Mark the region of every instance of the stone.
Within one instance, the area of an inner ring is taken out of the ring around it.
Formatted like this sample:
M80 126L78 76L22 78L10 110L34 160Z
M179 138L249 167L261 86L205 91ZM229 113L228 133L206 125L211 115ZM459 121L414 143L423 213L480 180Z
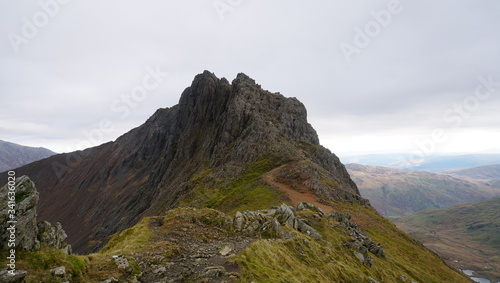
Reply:
M244 220L245 220L242 214L238 211L235 216L234 219L233 224L234 222L234 230L237 231L241 231L241 230L243 226Z
M409 278L405 275L401 275L395 279L399 280L397 281L401 281L406 282L408 279Z
M365 258L362 253L356 252L353 253L355 257L359 259L361 263L364 263L365 262Z
M326 213L320 208L310 203L304 202L300 202L297 206L297 211L303 210L307 209L318 213L318 215L322 217L326 216Z
M52 276L53 275L57 277L65 277L66 275L66 271L65 266L59 266L61 267L58 267L51 269Z
M222 266L211 266L206 268L205 268L204 272L206 276L212 278L216 278L224 276L226 273L226 271L224 267Z
M15 242L17 250L30 251L36 250L40 248L40 244L37 239L38 229L36 223L37 214L36 209L39 199L39 194L36 189L34 183L26 176L20 176L15 181L15 191L14 210L16 211L14 220L17 221L15 226L16 230L15 234L16 234ZM10 225L7 221L11 220L8 212L11 208L7 204L11 195L8 194L9 190L8 183L0 189L0 243L2 250L9 250L8 241L10 233L7 229Z
M219 251L219 254L223 256L226 256L234 252L234 249L232 247L226 246L224 248Z
M164 266L159 266L151 272L153 272L153 274L162 274L166 272L167 270L168 269Z
M127 269L131 266L130 265L127 258L126 258L121 255L114 255L113 258L119 270L120 269Z
M308 225L302 220L298 219L300 220L297 220L297 230L312 237L313 239L318 240L322 238L322 236L314 229Z
M294 228L295 213L292 207L285 204L283 204L276 210L275 215L277 215L281 223L284 223L289 225Z
M5 283L20 283L24 282L24 280L28 273L26 270L15 270L13 275L10 273L9 275L9 270L1 270L0 273L0 282Z
M115 282L119 282L119 280L113 277L108 279L107 279L100 282L101 283L108 283Z
M46 243L49 247L57 249L65 249L67 253L71 254L71 248L64 242L67 237L67 235L63 229L61 223L57 222L53 227L48 221L42 221L37 224L39 233L38 236L38 240L42 243Z

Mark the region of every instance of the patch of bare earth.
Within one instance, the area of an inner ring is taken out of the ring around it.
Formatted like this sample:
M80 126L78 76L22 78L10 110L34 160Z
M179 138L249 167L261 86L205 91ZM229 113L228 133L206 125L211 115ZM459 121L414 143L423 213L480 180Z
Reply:
M322 209L325 213L329 213L333 212L333 208L321 202L321 199L315 195L311 192L305 189L300 189L300 191L292 188L288 185L278 182L275 175L277 171L279 171L282 167L278 167L267 173L263 177L267 183L276 187L281 191L284 192L287 197L290 201L291 205L295 207L301 202L307 202L312 204Z

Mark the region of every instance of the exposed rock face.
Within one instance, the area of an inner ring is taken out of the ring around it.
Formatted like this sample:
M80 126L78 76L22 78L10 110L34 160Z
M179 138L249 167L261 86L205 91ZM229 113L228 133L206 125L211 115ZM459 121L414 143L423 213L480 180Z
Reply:
M66 243L65 240L67 237L67 235L63 229L61 223L57 222L53 227L48 221L42 221L37 224L38 228L38 241L46 243L50 247L56 249L64 249L70 255L72 251L71 246Z
M9 210L15 210L15 217L14 221L18 222L14 224L15 228L15 246L18 250L31 251L40 248L40 243L37 239L38 230L36 222L37 217L36 210L36 206L39 199L39 195L32 181L27 176L23 176L16 179L14 187L15 187L15 201L8 206L9 194L8 196L9 188L7 184L0 189L0 205L1 209L0 214L0 228L1 246L3 250L9 250L9 238L11 233L7 228L12 225L7 222L11 220Z
M67 236L60 223L56 223L53 227L49 222L43 221L37 224L37 206L39 199L39 194L33 182L27 176L23 176L16 179L15 184L15 199L14 203L8 204L8 196L9 186L6 185L0 189L0 199L1 203L0 220L1 250L8 250L12 248L9 244L10 230L7 228L12 225L8 222L10 219L10 211L12 208L15 212L14 227L15 225L15 248L18 250L29 251L33 251L40 248L40 243L46 243L49 247L57 249L64 249L68 254L71 253L71 246L64 242Z
M240 74L230 83L224 78L220 79L210 72L206 71L196 76L190 87L183 92L178 104L170 108L160 109L143 125L120 137L116 141L83 151L57 155L18 169L18 174L27 174L37 183L41 198L38 212L43 220L62 223L68 233L68 240L79 253L94 251L104 244L104 239L115 232L131 226L145 216L160 215L166 210L176 207L180 200L193 188L192 177L206 166L220 171L227 164L243 166L247 162L253 162L263 157L276 159L276 166L307 159L311 165L306 169L317 177L304 179L301 186L323 197L333 200L363 201L355 184L351 181L347 172L336 156L320 145L316 132L307 121L305 106L294 98L286 98L280 94L266 91L244 74ZM290 167L287 174L293 177L304 168ZM322 178L330 181L322 184ZM302 229L309 229L300 223Z

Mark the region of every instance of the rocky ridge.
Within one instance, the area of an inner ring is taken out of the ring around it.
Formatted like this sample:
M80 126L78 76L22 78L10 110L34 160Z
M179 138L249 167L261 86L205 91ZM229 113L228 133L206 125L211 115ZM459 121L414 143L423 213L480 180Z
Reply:
M333 219L332 227L343 230L345 234L350 236L353 241L345 241L344 246L352 251L352 256L358 258L363 264L371 266L374 259L367 254L369 252L381 258L385 257L381 244L376 244L367 236L351 221L348 213L334 212L328 215L319 208L309 203L302 202L296 208L284 204L264 210L238 212L232 217L217 211L188 208L176 209L168 213L166 217L152 217L149 222L149 226L154 232L150 241L151 246L142 250L135 250L127 254L116 254L111 256L114 260L118 269L123 269L123 275L105 280L125 280L148 282L236 282L241 279L240 269L235 258L256 241L261 240L275 242L282 242L301 237L320 242L325 242L322 235L308 224L309 219ZM133 268L129 262L136 262L140 269L140 273L136 275L126 275L131 273ZM112 247L104 247L105 251L114 251ZM124 250L114 250L116 253Z
M68 234L68 242L72 244L76 252L85 253L97 250L105 244L105 239L112 234L132 226L146 216L158 215L169 209L177 207L182 200L195 189L196 176L208 167L214 175L222 175L228 186L234 186L229 181L237 178L253 163L268 160L268 171L287 163L306 161L311 169L309 179L304 188L326 199L341 201L366 202L360 197L358 189L337 157L319 144L318 136L307 120L307 113L304 105L294 98L287 98L280 94L267 91L246 75L241 73L230 83L224 78L220 79L206 70L195 77L190 87L185 89L177 105L159 110L141 126L130 131L113 142L82 151L58 155L18 168L16 173L27 175L35 181L40 192L39 217L52 223L61 222ZM262 204L262 207L280 203L280 198ZM301 169L290 167L289 174Z

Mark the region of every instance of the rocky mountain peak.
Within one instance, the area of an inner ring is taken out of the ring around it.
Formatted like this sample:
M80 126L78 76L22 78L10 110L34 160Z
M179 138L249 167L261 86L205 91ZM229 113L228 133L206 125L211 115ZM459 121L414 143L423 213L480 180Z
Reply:
M279 177L276 182L282 181L319 198L331 200L345 200L365 203L344 167L336 156L321 146L316 132L307 121L306 107L298 100L265 90L247 75L240 73L231 83L226 79L217 77L208 70L194 77L192 84L184 90L177 105L167 108L161 108L142 125L119 137L116 141L83 151L59 155L19 168L17 173L27 175L35 181L40 192L39 214L41 219L62 223L76 252L91 252L104 244L106 237L133 225L145 216L158 215L181 205L199 206L224 209L220 207L223 202L227 210L241 206L237 194L248 194L254 190L261 190L259 197L248 197L247 205L262 207L277 204L280 193L276 192L276 184L262 181L263 174L271 170ZM232 188L240 188L243 181L248 188L237 193ZM226 194L235 195L235 201L228 200ZM242 178L251 171L251 178Z

